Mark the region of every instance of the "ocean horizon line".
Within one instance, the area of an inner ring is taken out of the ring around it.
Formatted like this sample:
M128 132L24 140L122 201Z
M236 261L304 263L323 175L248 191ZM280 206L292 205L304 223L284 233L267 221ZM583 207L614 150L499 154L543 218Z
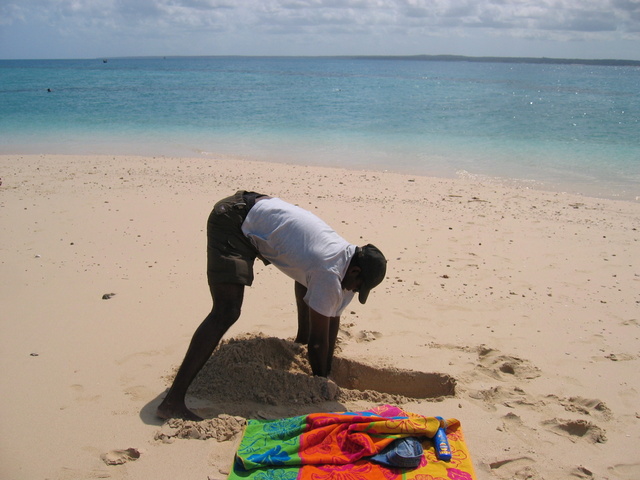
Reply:
M121 56L109 56L74 58L0 59L0 61L63 61L98 60L106 63L110 60L156 59L219 58L236 58L293 59L297 58L304 59L324 59L379 60L422 61L495 63L526 64L573 65L640 67L640 60L618 59L601 59L541 57L485 56L474 56L443 54L418 54L416 55L143 55Z

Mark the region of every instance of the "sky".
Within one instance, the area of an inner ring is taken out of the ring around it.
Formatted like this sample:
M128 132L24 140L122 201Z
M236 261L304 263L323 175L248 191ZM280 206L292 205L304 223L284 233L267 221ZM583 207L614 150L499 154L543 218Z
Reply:
M447 54L477 56L503 56L640 60L640 0L188 0L0 0L0 59L102 58L128 56L214 55L309 55L390 55Z

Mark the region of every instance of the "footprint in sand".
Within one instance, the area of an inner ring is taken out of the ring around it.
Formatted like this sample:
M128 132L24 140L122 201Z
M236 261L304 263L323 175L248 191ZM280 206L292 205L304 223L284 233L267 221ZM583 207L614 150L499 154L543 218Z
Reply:
M84 386L80 384L74 384L69 387L75 392L76 392L76 396L75 400L80 403L92 403L98 401L101 397L101 395L86 395Z
M338 339L339 343L344 343L350 340L354 340L358 343L365 342L370 342L378 339L382 337L382 333L375 331L362 330L355 334L352 331L353 327L355 327L355 323L345 323L340 326Z
M360 343L363 342L370 342L378 339L381 338L382 334L381 333L376 331L372 331L362 330L356 336L356 342Z
M501 380L506 378L531 379L537 378L541 375L540 370L528 361L520 358L506 355L501 355L497 350L489 348L485 346L478 347L478 357L479 363L477 367L483 372L493 378Z
M625 353L611 353L607 355L603 358L613 361L627 361L634 360L636 357L633 355Z
M583 439L590 443L605 443L607 440L605 431L596 425L585 420L565 420L556 418L542 422L542 425L554 433L568 438L574 443L578 440Z
M514 413L510 412L501 418L502 424L496 427L497 431L506 432L526 443L529 443L534 438L538 438L537 430L534 429L526 425L520 417Z
M140 385L135 386L131 386L124 389L124 394L128 396L131 400L136 401L148 401L154 398L157 393L146 386Z
M353 339L352 329L356 324L352 323L343 322L340 326L337 339L337 345L339 346L348 342Z
M476 400L481 400L489 410L495 411L498 404L513 408L517 406L522 406L529 407L535 410L545 405L545 403L528 394L521 387L511 387L495 386L490 388L482 390L469 391L469 397Z
M102 470L98 468L87 471L85 470L74 469L67 467L61 467L60 471L56 477L57 480L72 480L83 479L83 480L112 478L112 472L107 471L108 469Z
M355 339L355 341L359 343L364 342L368 342L376 340L382 337L382 333L375 331L362 330L355 334L352 333L352 330L355 325L354 323L344 323L340 326L339 335L339 341L343 343L349 340Z
M537 472L536 461L529 457L524 456L511 459L507 459L490 463L490 467L493 474L500 479L514 479L541 480L542 478Z
M575 467L570 473L571 476L576 478L588 480L593 478L593 472L582 466L578 466L580 467Z
M618 464L613 466L608 469L611 473L615 474L617 477L622 478L635 479L640 478L640 463L634 463L632 464Z
M108 465L121 465L129 461L134 461L140 458L140 450L133 448L129 448L124 450L112 450L101 455L101 459Z
M591 416L595 416L607 421L612 418L612 413L611 411L604 402L597 399L589 399L577 396L578 397L561 398L554 395L547 395L547 398L555 401L565 408L565 410Z
M116 365L122 365L128 362L133 360L137 364L145 364L142 360L157 356L164 355L171 352L171 348L166 348L162 350L155 350L132 353L116 361Z

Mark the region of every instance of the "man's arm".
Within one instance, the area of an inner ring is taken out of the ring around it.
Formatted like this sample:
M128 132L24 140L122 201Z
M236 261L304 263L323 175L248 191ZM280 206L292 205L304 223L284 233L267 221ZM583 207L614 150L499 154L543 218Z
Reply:
M327 374L330 374L332 370L332 364L337 337L339 331L340 321L340 316L335 317L330 317L329 332L329 350L327 359L328 365L328 369Z
M307 288L298 282L295 282L295 294L298 318L298 329L295 341L296 343L307 344L309 340L310 328L310 317L309 308L305 302L304 298L307 292Z
M326 377L330 373L340 322L340 317L325 317L307 306L304 299L308 289L301 284L295 281L295 293L298 316L298 330L295 342L308 345L308 351L309 359L314 375L322 376Z
M328 317L320 314L309 307L310 331L308 346L308 351L309 361L314 375L325 377L330 373L332 361L339 325L340 317Z

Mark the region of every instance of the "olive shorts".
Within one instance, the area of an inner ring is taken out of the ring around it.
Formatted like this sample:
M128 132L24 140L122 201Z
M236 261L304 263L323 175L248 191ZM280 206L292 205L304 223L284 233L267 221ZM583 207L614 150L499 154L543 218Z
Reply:
M253 267L258 251L240 229L256 198L262 195L240 190L233 195L217 202L208 218L207 227L207 277L209 285L220 283L232 283L250 286L254 278Z

